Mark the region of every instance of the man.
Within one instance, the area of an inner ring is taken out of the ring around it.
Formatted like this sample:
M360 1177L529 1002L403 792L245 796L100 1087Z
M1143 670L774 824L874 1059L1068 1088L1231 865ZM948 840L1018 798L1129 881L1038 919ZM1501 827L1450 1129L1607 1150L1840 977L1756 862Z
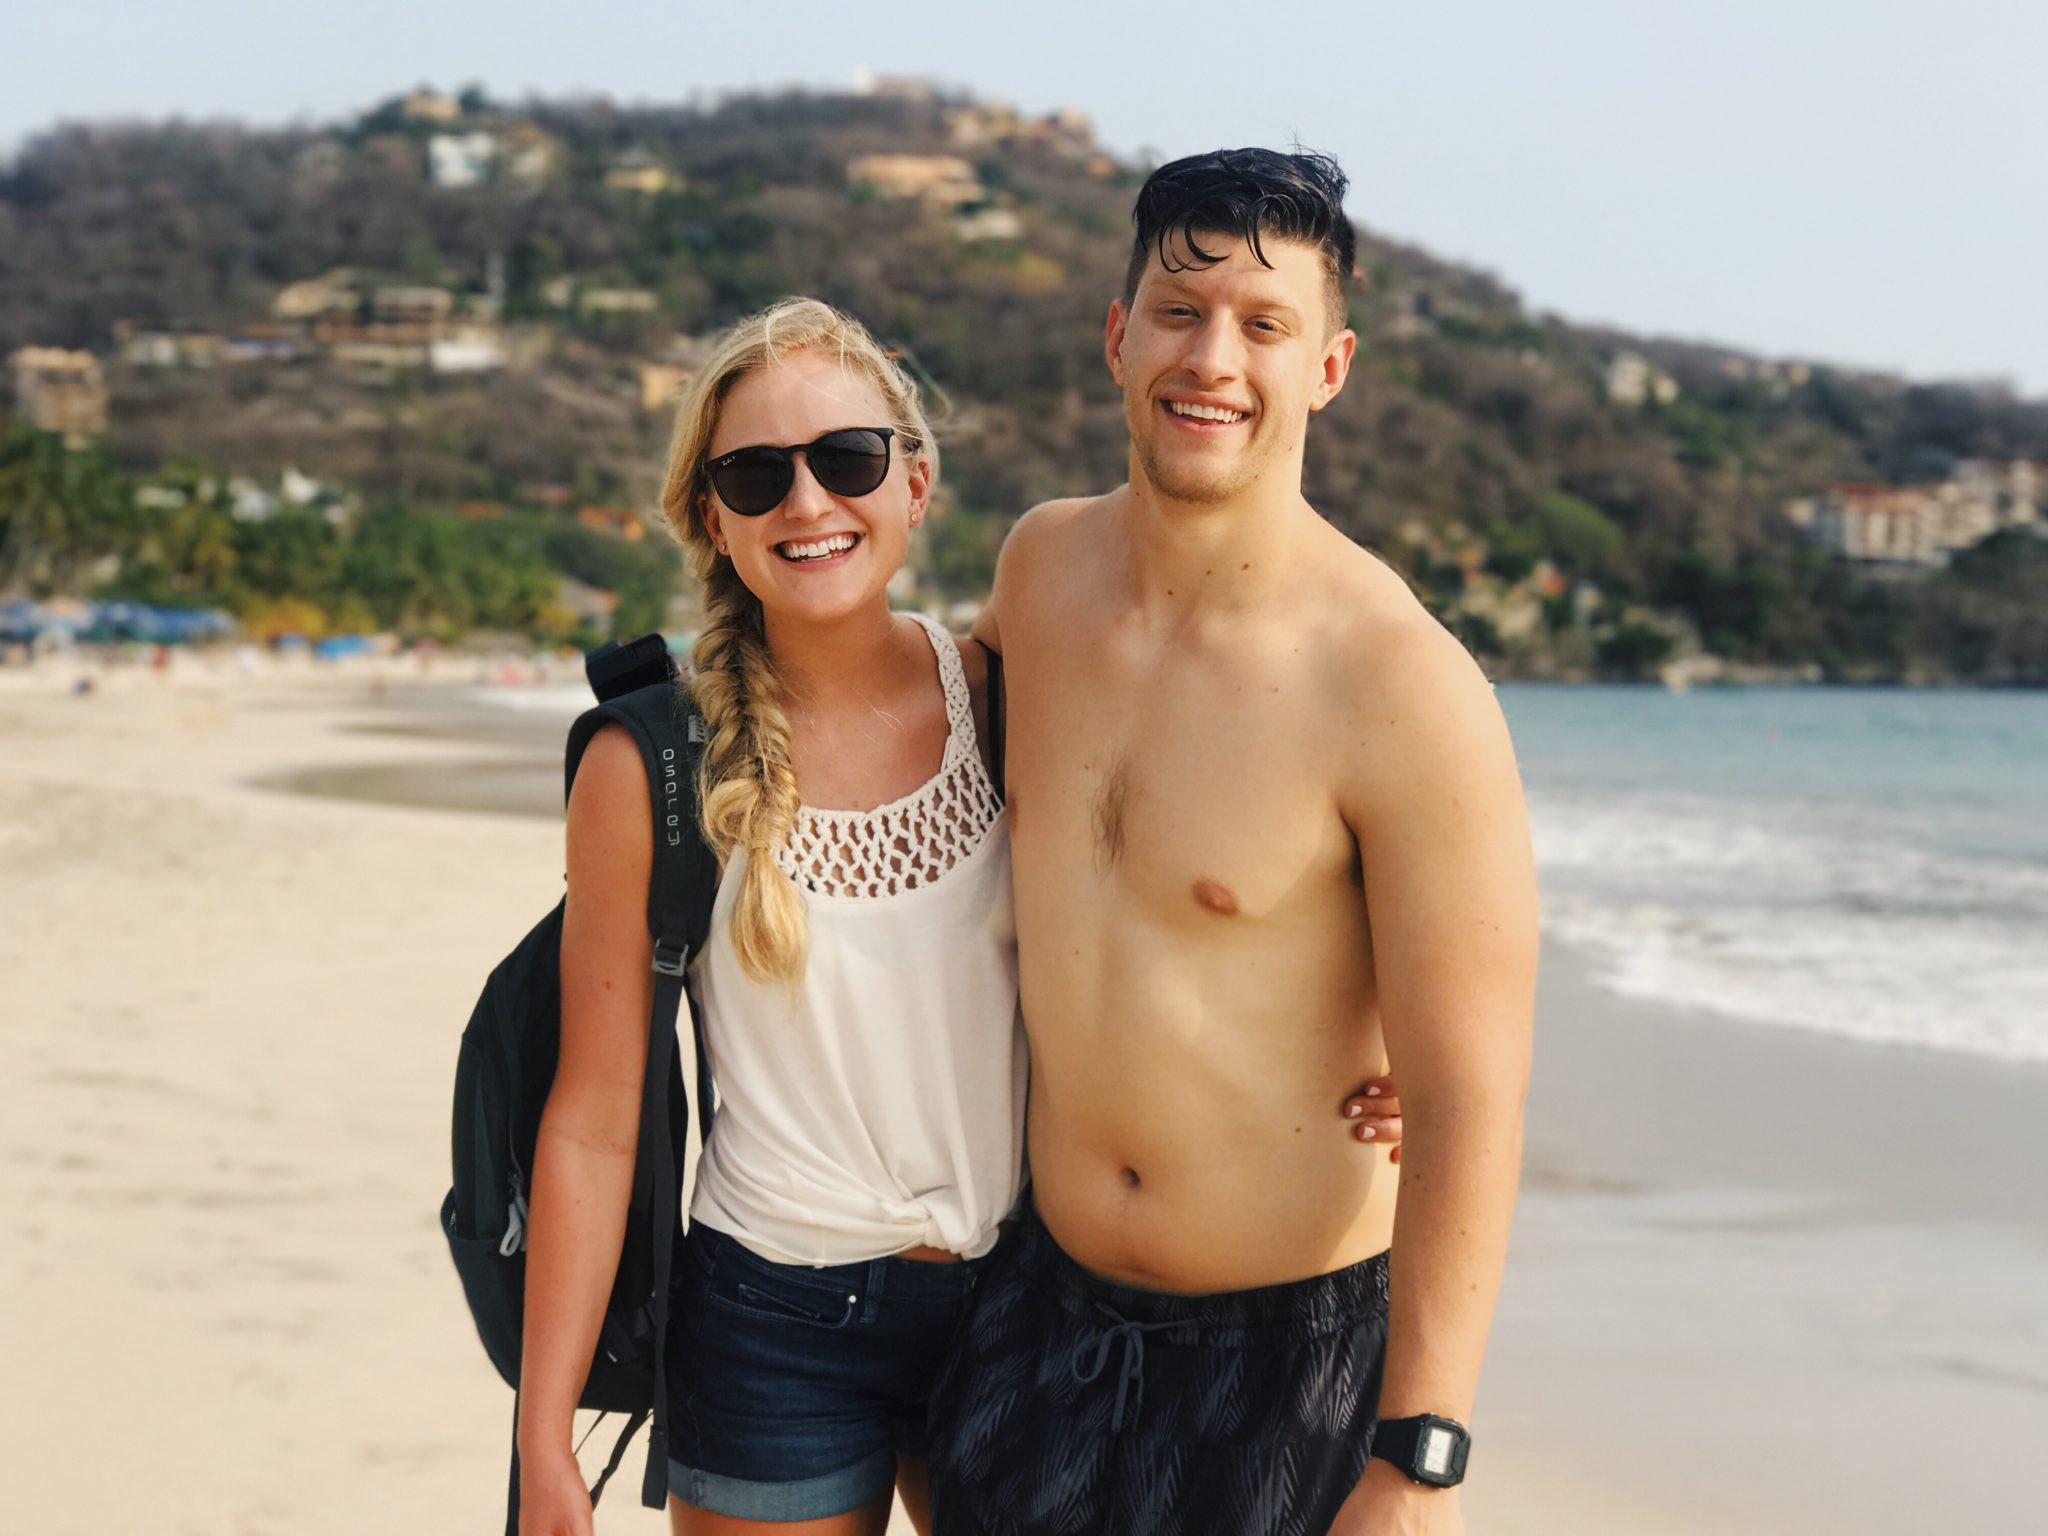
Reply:
M1323 157L1242 149L1165 165L1140 191L1130 272L1107 320L1106 353L1131 428L1129 483L1105 495L1035 508L1010 535L979 634L1007 660L1010 794L1023 1006L1032 1049L1029 1209L998 1250L933 1411L935 1513L941 1533L1457 1533L1465 1435L1507 1240L1520 1149L1536 947L1535 880L1519 786L1503 721L1480 671L1392 571L1322 521L1300 492L1307 421L1343 389L1355 346L1341 293L1354 259L1341 170ZM1392 1063L1407 1130L1400 1167L1313 1134L1328 1105Z

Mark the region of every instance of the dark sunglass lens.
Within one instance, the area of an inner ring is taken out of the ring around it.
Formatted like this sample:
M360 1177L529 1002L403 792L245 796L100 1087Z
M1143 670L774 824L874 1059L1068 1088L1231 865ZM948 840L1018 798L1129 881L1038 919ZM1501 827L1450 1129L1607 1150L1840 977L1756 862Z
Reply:
M817 441L809 451L810 466L820 485L834 494L846 496L863 496L875 490L886 476L889 462L888 438L878 432L865 429L849 429L828 434Z
M789 490L794 475L789 457L767 450L742 450L714 464L710 476L714 489L730 511L743 516L755 516L767 512L780 502Z

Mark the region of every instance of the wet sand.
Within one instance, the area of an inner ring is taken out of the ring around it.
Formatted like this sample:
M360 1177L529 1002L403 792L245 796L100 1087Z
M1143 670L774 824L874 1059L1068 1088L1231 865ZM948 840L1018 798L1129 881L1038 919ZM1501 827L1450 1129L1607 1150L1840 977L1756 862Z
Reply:
M433 1214L447 1179L447 1103L457 1038L483 974L560 892L560 714L494 712L465 690L407 684L373 698L361 670L227 676L174 670L170 679L111 673L84 699L59 674L0 674L0 1016L12 1069L0 1079L0 1353L11 1379L0 1427L28 1474L0 1483L0 1531L99 1533L144 1517L171 1531L496 1530L512 1404L472 1337ZM1616 1000L1593 989L1575 956L1546 951L1524 1194L1478 1414L1467 1525L1477 1533L2022 1532L2037 1528L2048 1399L2048 1072L1803 1036ZM665 1530L625 1489L600 1512L599 1531Z

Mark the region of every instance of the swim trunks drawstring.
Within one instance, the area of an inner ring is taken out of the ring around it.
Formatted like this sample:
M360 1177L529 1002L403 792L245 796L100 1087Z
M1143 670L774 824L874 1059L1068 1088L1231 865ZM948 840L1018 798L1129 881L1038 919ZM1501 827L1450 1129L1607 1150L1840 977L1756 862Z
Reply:
M1124 1349L1120 1365L1118 1387L1111 1428L1113 1433L1121 1431L1127 1398L1135 1398L1131 1403L1133 1414L1142 1401L1144 1348L1143 1337L1145 1333L1178 1326L1174 1320L1152 1323L1139 1323L1126 1319L1105 1303L1095 1302L1096 1311L1112 1320L1112 1326L1104 1329L1093 1342L1093 1359L1084 1366L1083 1356L1088 1352L1091 1341L1084 1339L1077 1343L1070 1363L1074 1378L1083 1385L1094 1382L1103 1372L1113 1344L1121 1337Z

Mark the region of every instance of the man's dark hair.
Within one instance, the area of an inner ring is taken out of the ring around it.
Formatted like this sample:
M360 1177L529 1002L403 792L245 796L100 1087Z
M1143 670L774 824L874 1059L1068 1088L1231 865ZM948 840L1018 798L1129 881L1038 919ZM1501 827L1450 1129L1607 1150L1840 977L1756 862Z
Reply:
M1256 259L1269 267L1261 238L1296 241L1316 247L1326 260L1330 331L1342 328L1347 311L1343 285L1353 272L1356 236L1342 204L1349 182L1334 158L1306 151L1289 153L1260 148L1211 151L1174 161L1155 170L1140 189L1133 212L1136 233L1123 287L1126 305L1133 300L1142 272L1155 257L1168 272L1208 266L1222 258L1201 247L1199 235L1222 236L1246 242Z

